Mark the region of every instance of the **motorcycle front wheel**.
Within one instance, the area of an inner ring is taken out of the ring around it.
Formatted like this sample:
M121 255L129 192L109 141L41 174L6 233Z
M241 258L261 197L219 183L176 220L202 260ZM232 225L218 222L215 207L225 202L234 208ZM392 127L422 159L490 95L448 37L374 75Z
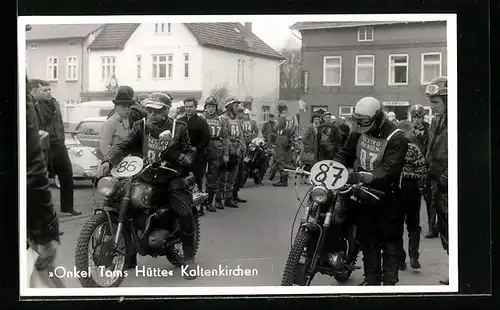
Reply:
M181 242L180 242L171 247L167 252L166 257L171 264L177 267L181 266L183 264L184 260L184 256ZM194 254L195 256L197 252L199 247L200 239L200 218L199 214L196 212L194 213L195 221L195 226L196 228L194 246Z
M129 257L131 253L126 243L125 238L120 238L117 249L113 250L114 237L112 231L116 231L117 224L113 223L113 230L109 225L107 217L104 213L98 213L91 218L84 224L77 242L75 257L75 266L77 270L86 272L90 271L89 274L83 275L79 277L79 281L82 287L118 287L127 275L127 270L126 257Z
M306 272L311 262L311 258L307 257L305 263L301 263L300 260L303 255L304 250L309 248L313 246L314 238L306 229L301 229L298 233L296 237L290 252L285 266L283 275L281 283L281 286L291 286L295 285L302 286L308 286L310 282L306 278ZM306 250L307 253L311 251Z

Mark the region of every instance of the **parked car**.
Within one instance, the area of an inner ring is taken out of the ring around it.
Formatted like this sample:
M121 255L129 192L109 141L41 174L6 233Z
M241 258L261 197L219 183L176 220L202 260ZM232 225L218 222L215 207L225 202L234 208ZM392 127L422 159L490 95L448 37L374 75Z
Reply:
M86 118L77 125L74 131L76 132L76 136L82 145L94 148L96 149L96 153L99 158L101 157L99 150L100 133L103 125L106 121L107 117L105 115L100 117L92 117Z
M95 148L82 145L82 144L76 136L76 132L65 132L65 143L72 166L73 174L73 178L77 180L94 180L100 160L97 156L97 151ZM58 176L51 173L49 173L49 178L54 178L55 185L60 189L60 182Z
M70 130L74 130L75 126L84 120L88 118L103 117L107 117L112 110L114 109L114 105L112 101L91 101L89 102L83 102L70 107L68 109L66 120L67 125Z

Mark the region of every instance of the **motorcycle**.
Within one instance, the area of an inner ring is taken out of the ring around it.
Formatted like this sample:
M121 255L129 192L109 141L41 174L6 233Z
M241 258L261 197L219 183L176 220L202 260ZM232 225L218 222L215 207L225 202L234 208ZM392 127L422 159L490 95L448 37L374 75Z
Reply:
M272 154L262 138L257 137L253 139L249 145L247 154L243 159L245 167L244 171L243 180L243 185L248 178L252 178L257 186L258 185L261 184L269 166L270 159L272 156Z
M363 183L353 184L347 184L348 174L348 169L340 163L332 160L325 160L317 163L312 167L310 173L299 168L285 170L292 173L297 177L302 176L308 177L312 186L302 200L299 209L307 198L304 215L300 222L299 228L287 260L281 282L281 286L309 286L314 277L318 273L332 276L340 283L346 282L350 277L353 271L361 268L355 265L360 248L356 235L356 226L345 207L345 199L350 199L354 201L363 201L367 199L380 200L384 193L380 191L366 187Z
M97 186L98 192L104 196L104 204L95 209L93 217L86 221L82 229L76 245L75 262L76 269L88 272L87 276L78 278L83 287L118 287L126 276L128 263L135 251L142 256L148 255L153 257L165 256L169 262L175 266L180 266L183 262L183 255L179 229L179 218L173 210L162 197L155 196L155 188L143 179L154 179L160 170L174 174L178 172L166 166L164 162L159 161L146 165L140 157L134 156L127 156L111 170L111 176L104 177L99 180ZM195 255L198 249L200 240L200 227L199 214L201 205L206 199L208 195L198 189L194 180L194 176L190 174L183 182L191 190L193 197L193 203L192 208L195 222ZM99 283L93 276L106 278L104 283Z

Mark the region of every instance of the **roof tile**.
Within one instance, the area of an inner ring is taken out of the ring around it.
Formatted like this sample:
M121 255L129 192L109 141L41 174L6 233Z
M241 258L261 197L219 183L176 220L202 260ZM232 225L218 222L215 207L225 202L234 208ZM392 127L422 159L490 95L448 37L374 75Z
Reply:
M86 38L90 34L98 29L104 25L100 24L62 24L42 25L38 25L31 25L31 30L26 32L26 41L43 40L65 39L76 38Z
M252 32L252 37L253 43L252 47L248 47L244 40L244 26L239 23L184 23L187 27L194 35L200 45L205 46L252 54L275 59L282 59L283 57L254 34ZM123 49L125 44L130 37L140 24L106 24L103 29L94 41L89 47L92 50L104 50Z
M278 59L284 58L282 56L269 46L253 33L252 34L253 46L249 47L245 44L244 37L244 26L239 23L187 23L185 24L197 39L201 45L247 53Z
M122 23L116 23L114 24L106 24L100 33L95 39L89 47L90 50L119 50L123 49L126 43L130 37L135 31L140 24Z

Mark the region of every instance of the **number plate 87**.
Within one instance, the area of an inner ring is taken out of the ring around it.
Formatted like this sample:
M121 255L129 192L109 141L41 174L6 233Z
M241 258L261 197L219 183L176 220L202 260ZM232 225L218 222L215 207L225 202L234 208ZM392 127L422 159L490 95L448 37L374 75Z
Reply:
M318 162L311 168L310 177L310 181L313 185L318 186L323 186L330 190L337 189L343 187L347 183L348 177L348 169L342 164L336 161L332 160L324 160L319 162Z

